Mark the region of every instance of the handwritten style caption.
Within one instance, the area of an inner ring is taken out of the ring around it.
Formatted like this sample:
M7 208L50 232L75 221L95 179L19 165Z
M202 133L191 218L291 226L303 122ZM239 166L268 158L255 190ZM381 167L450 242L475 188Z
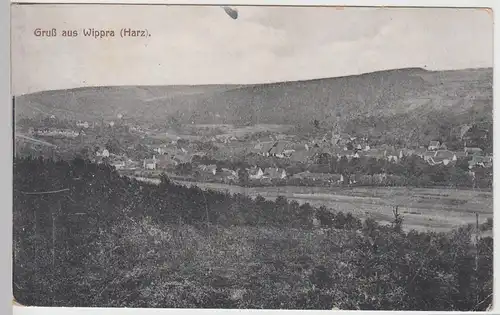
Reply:
M102 39L118 37L124 38L129 37L151 37L151 35L147 29L120 28L120 30L108 29L97 29L93 28L75 29L71 29L59 30L55 28L46 29L40 28L36 28L33 32L34 36L42 38L49 37L60 37L67 38L82 37L86 37L96 39Z

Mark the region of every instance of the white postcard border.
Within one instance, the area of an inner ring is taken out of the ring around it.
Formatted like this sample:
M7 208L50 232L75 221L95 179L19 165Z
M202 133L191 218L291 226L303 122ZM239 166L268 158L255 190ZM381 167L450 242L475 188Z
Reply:
M17 0L10 3L69 4L141 4L210 5L259 5L276 6L280 5L291 6L363 6L402 7L421 7L492 8L492 17L496 20L496 8L500 8L499 2L494 0L389 0L383 1L375 0L353 0L348 2L336 0L290 0L286 1L268 0L227 0L193 1L179 0L175 1L155 0L142 1L132 0L102 0L98 1L68 0L55 1L51 0ZM254 310L241 310L177 309L136 309L118 308L114 309L106 308L61 308L27 307L13 305L13 313L19 315L46 314L146 314L191 314L195 312L208 315L215 314L240 314L247 313L272 314L285 313L291 315L298 314L305 311ZM9 88L10 78L10 65L9 58L2 58L2 79L3 87L1 91L3 103L9 104L1 117L6 123L1 124L6 129L2 134L3 147L12 149L12 119ZM8 236L3 238L3 243L7 243L9 249L8 268L2 268L8 275L2 283L7 289L8 300L12 306L11 255L12 229L11 230L12 218L11 212L4 211L3 215L8 216L2 221L5 226L3 230ZM12 210L12 156L3 155L5 162L0 164L6 176L2 176L3 193L8 195L3 198L5 207ZM306 311L311 314L338 313L374 314L387 313L387 311ZM2 47L9 57L9 51L10 37L8 29L2 28L1 37L3 43ZM409 312L396 311L391 313L431 314L468 313L480 314L484 312ZM497 258L500 251L500 245L494 242L494 270L500 270L500 263ZM499 31L498 23L494 23L494 44L495 54L498 50L498 45L497 35ZM494 309L491 313L500 314L497 293L494 299ZM494 293L500 288L500 279L495 272L494 283ZM500 152L500 142L495 135L494 140L494 152ZM499 181L499 173L494 168L494 182ZM494 121L500 120L500 114L494 109ZM493 94L495 103L499 95L494 85ZM499 226L494 219L494 234L500 230ZM494 134L500 134L500 128L494 123ZM494 213L500 203L494 198ZM494 79L499 74L498 69L494 65ZM4 23L8 24L9 11L6 18L0 18ZM500 158L494 154L494 164L500 162ZM494 193L500 194L500 187L494 186ZM4 1L8 12L9 8L9 1Z

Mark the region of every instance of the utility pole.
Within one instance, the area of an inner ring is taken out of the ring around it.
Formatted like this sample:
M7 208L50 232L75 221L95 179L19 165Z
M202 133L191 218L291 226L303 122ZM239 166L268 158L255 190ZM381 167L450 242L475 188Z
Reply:
M57 205L57 212L52 212L52 278L53 282L56 275L55 265L56 255L56 219L59 214L60 214L61 210L61 204L60 200L58 200ZM51 297L53 303L55 293L54 290L54 285L52 285L51 288Z
M477 306L479 295L478 293L479 289L478 275L479 263L479 215L476 211L475 216L476 214L476 232L475 230L476 246L475 265L475 284L476 288L475 293L476 304Z
M477 272L478 269L478 265L479 249L479 215L476 211L475 216L476 214L476 236L476 262L475 266Z
M56 216L53 212L52 215L52 267L54 271L55 265L55 245L56 233L55 226Z
M55 255L56 233L56 220L57 216L61 213L61 203L58 199L57 206L57 214L54 210L51 214L52 220L52 280L54 280L56 274L55 269L55 259L56 253ZM34 221L35 243L34 249L35 253L35 271L38 269L38 256L37 245L38 241L37 224L37 211L35 208L34 213ZM40 195L55 194L63 192L69 191L69 187L64 189L57 190L38 192L21 192L22 194L27 195ZM54 285L52 284L50 288L52 294L51 298L53 303L54 295ZM37 277L38 273L39 272L35 272L35 277Z

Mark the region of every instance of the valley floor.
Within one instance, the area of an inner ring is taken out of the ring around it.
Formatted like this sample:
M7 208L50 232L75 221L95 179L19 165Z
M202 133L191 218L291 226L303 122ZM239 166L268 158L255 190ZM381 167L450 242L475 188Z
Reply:
M243 187L217 183L177 181L177 183L188 186L197 186L203 189L210 189L248 195L254 198L259 195L270 200L274 200L279 196L284 196L290 200L295 200L301 204L306 203L319 207L323 205L335 211L349 212L360 218L372 218L382 223L389 223L393 218L393 207L398 206L400 212L404 217L406 230L414 229L420 231L432 230L437 231L447 231L466 224L474 224L476 219L475 212L479 213L480 223L493 216L493 195L492 191L472 190L462 190L447 188L417 188L395 187L363 187L341 188L286 186L258 187ZM136 178L147 182L160 183L158 179Z

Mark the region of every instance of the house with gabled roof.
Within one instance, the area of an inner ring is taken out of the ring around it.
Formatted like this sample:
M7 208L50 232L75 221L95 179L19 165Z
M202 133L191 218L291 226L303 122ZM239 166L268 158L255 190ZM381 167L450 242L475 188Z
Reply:
M174 167L178 165L179 163L172 155L164 154L166 155L161 155L157 160L157 168L164 169L166 169L170 167Z
M295 153L295 150L291 149L285 149L283 152L283 156L287 158L290 158L294 151Z
M259 155L266 156L270 156L270 152L271 150L274 146L275 142L259 142L261 143L256 144L254 148L257 152Z
M126 166L127 158L124 156L114 156L114 157L110 159L110 165L114 166L116 170L118 170L126 168L127 164Z
M331 141L329 142L333 145L336 145L341 141L342 137L340 135L336 134L334 134L332 133Z
M265 178L276 179L285 179L287 175L285 170L281 168L267 168L262 172L264 173L263 177Z
M307 151L303 150L301 151L295 151L291 154L290 159L290 161L294 162L298 162L305 163L309 161L312 157L312 153L311 151Z
M358 150L354 150L350 151L353 152L345 155L349 158L354 158L356 159L360 157L359 152Z
M465 136L472 127L472 125L463 125L460 129L460 139L464 139Z
M471 125L467 130L467 131L462 134L461 135L461 139L464 143L464 146L472 145L474 144L475 146L477 139L481 139L486 140L488 137L488 130L480 128L475 125ZM464 129L465 131L465 126Z
M217 166L212 164L213 165L199 165L198 168L203 172L208 174L215 175L217 171Z
M433 158L435 154L435 151L427 151L422 154L422 159L423 157L424 161L429 162L431 158Z
M473 147L466 147L465 146L464 151L467 157L468 156L481 155L483 154L483 150L481 148Z
M260 179L263 177L264 173L260 167L254 167L247 169L249 175L249 179Z
M89 124L86 120L85 122L81 121L77 121L76 126L80 128L85 128L85 129L89 128Z
M345 152L343 148L337 147L333 147L332 149L331 147L330 153L332 157L337 157L335 158L339 159L343 156L344 152Z
M228 176L238 177L236 176L238 176L237 171L227 168L222 168L222 172L227 173L225 174L229 174Z
M438 150L437 152L436 150L434 157L439 159L443 159L456 160L456 158L454 152L447 150Z
M428 151L434 153L432 154L426 155L426 159L425 160L431 165L436 165L440 164L447 165L457 160L455 153L451 151L447 150L439 150L437 151Z
M457 158L455 154L451 151L447 150L438 150L432 158L432 162L435 164L440 164L447 165L452 162L455 162Z
M471 160L469 162L469 169L471 169L475 167L491 167L492 165L493 160L492 157L488 157L476 155L477 156L473 156Z
M423 158L426 152L427 152L426 148L422 147L419 147L414 150L413 154L421 158Z
M143 162L143 168L149 170L155 170L157 166L157 161L155 156L154 154L152 159L144 159Z
M284 156L284 151L289 147L290 147L288 142L282 141L277 141L269 151L269 155L271 156L283 158Z
M454 152L455 158L455 160L457 160L461 158L466 158L467 156L467 154L465 152L461 151L456 151L458 152Z
M437 141L432 141L429 143L428 150L431 151L437 150L440 149L441 145L440 141L439 141L435 140Z
M293 144L290 146L290 150L299 151L307 151L309 150L309 146L307 144L299 143L295 143L297 144Z
M157 146L159 147L155 147L153 150L160 155L166 154L167 152L166 147L164 146Z
M329 139L328 133L325 133L323 137L322 137L320 142L329 142L328 139L329 141L328 137Z
M399 161L400 157L400 152L398 152L395 148L391 147L388 148L384 150L384 155L385 157L388 161L397 163Z
M371 148L370 150L366 151L364 151L364 156L368 158L382 159L385 158L385 150L383 150L375 148Z
M415 150L413 149L403 148L401 149L400 150L400 159L404 157L408 157L413 155L415 154Z
M109 150L108 150L104 148L101 148L96 152L96 156L98 157L109 158L110 156L110 154Z

